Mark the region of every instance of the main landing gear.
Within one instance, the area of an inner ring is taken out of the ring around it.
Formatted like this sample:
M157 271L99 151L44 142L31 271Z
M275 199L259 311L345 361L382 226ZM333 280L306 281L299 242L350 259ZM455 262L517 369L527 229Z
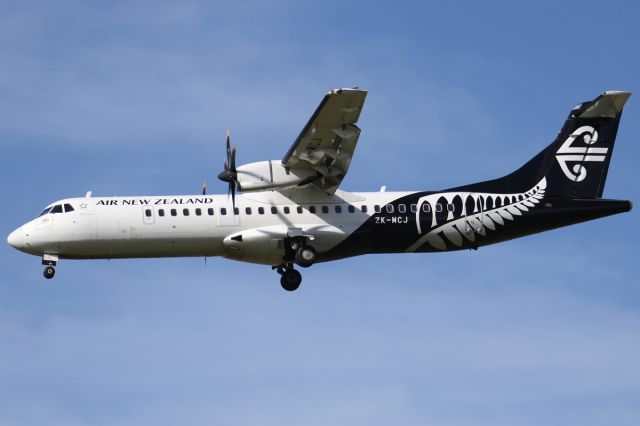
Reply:
M306 268L311 266L315 261L317 257L317 252L314 247L308 244L306 238L297 237L295 238L289 238L285 239L285 254L282 264L273 268L281 275L280 281L282 288L288 291L295 291L300 286L302 279L300 272L294 269L294 263L301 267Z
M312 246L308 245L302 245L297 248L295 255L295 263L302 267L306 268L312 265L315 261L317 256L317 252Z
M280 266L276 268L277 271L281 276L280 282L283 289L287 291L293 291L297 290L301 283L302 279L300 272L294 269L292 264L284 266Z

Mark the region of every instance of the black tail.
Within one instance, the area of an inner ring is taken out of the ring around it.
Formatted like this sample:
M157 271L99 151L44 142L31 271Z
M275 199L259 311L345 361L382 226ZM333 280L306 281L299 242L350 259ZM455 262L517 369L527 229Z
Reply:
M601 198L602 196L624 104L631 94L627 92L605 92L594 100L574 107L568 117L556 141L545 150L544 160L547 167L546 175L548 184L547 194L551 196L566 196L582 198Z
M502 178L465 187L466 190L488 190L496 192L524 192L545 177L547 185L546 192L547 196L583 198L598 198L602 197L619 123L624 105L631 94L629 92L607 91L593 100L576 106L571 111L555 141L514 173Z

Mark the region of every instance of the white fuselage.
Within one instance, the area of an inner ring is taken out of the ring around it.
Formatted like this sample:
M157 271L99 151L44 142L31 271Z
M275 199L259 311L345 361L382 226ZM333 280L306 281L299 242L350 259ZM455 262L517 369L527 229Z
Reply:
M223 256L237 260L272 265L280 264L283 252L282 240L293 232L313 235L313 244L319 253L330 250L365 222L375 211L389 202L408 193L377 192L373 193L350 193L339 191L332 196L304 191L244 193L236 198L236 214L232 212L231 200L225 195L199 195L71 198L59 201L51 205L72 205L73 211L42 215L19 228L9 237L10 243L24 252L39 256L47 254L69 259ZM237 234L242 234L242 241L237 241Z

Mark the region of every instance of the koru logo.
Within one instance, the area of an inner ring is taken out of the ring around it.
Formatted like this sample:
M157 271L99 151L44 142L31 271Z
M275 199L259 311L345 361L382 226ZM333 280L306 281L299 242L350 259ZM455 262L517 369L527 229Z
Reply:
M587 171L583 164L585 162L604 162L609 148L598 148L591 146L598 141L598 133L592 126L582 126L575 130L564 142L557 152L556 158L565 176L571 180L577 182L583 181L586 177ZM572 146L573 142L580 137L582 135L582 141L588 146L584 147ZM570 169L567 163L577 163Z

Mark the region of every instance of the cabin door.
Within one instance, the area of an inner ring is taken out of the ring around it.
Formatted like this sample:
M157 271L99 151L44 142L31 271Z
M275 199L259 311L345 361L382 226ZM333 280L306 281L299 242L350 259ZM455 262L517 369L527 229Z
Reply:
M155 214L154 209L150 206L143 206L142 208L143 222L148 225L152 225L155 221Z

